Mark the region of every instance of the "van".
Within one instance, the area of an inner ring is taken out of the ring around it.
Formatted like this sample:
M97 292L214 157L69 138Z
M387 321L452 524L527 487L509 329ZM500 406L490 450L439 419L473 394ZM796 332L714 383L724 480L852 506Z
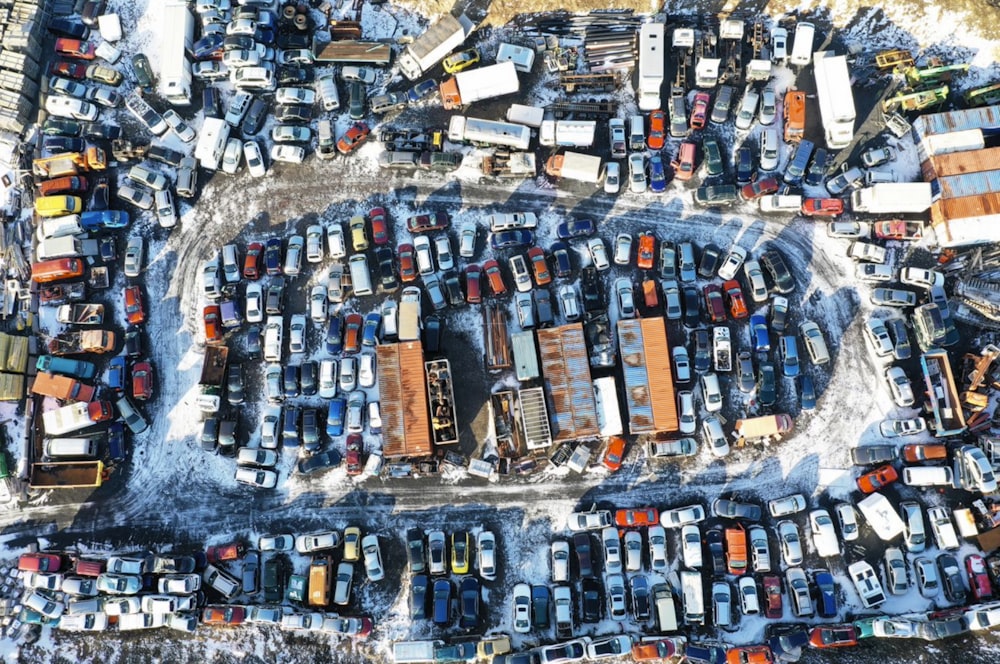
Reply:
M186 198L190 198L194 196L196 192L197 180L197 161L192 157L184 157L181 161L180 166L177 172L176 189L177 195Z
M667 584L661 583L653 586L652 593L654 614L658 630L664 633L669 632L673 632L678 630L676 611L672 592Z
M330 119L323 119L318 122L317 129L318 142L317 155L322 159L332 159L336 153L335 147L336 143Z
M326 111L334 111L339 109L340 105L339 95L335 80L333 73L324 73L316 77L316 90L321 100L323 107Z
M805 66L810 64L812 56L815 27L812 23L806 22L800 22L796 26L791 54L789 60L790 64L798 66Z
M734 87L729 85L720 86L711 112L710 121L714 124L720 124L727 121L734 91Z
M364 254L356 254L349 259L349 266L352 282L352 287L355 294L360 296L373 294L373 288L367 259Z
M904 467L902 475L903 483L908 486L953 486L953 476L952 469L947 467L912 466L910 467Z
M326 607L329 602L329 597L331 577L330 570L332 563L332 559L327 556L314 558L309 566L308 605L316 607Z
M100 436L90 436L75 438L53 438L45 441L44 450L45 456L53 459L66 458L98 458L98 443Z
M97 577L104 573L105 569L105 564L103 561L80 559L76 561L75 572L77 575L89 577Z
M684 615L684 622L689 625L703 625L705 621L705 613L701 572L684 570L680 574L681 584L683 593Z
M775 195L764 196L759 199L759 205L762 212L783 212L796 213L801 209L802 199L802 195L787 195L773 194Z
M797 186L801 184L815 146L813 142L803 139L798 143L788 161L783 177L783 181L787 184Z
M83 234L85 231L81 224L81 216L75 214L56 217L47 218L40 220L36 234L38 241L46 239L76 235Z
M721 410L722 406L722 395L717 374L710 372L702 375L700 379L704 404L705 409L709 412L715 412Z
M59 259L36 262L32 264L32 281L36 283L48 283L54 281L83 276L84 266L82 259L76 258L63 258Z
M918 503L910 501L900 503L900 510L902 519L903 527L904 542L907 550L913 553L919 553L924 551L926 547L926 531L924 522L922 509Z
M802 139L804 133L805 119L805 108L806 96L804 92L794 89L790 89L785 94L783 106L784 134L784 140L789 143L796 142Z
M34 207L37 214L41 217L57 217L81 213L83 209L82 198L74 196L59 195L57 196L44 196L36 198Z
M643 151L645 148L645 127L643 115L633 115L630 120L629 146L632 151Z

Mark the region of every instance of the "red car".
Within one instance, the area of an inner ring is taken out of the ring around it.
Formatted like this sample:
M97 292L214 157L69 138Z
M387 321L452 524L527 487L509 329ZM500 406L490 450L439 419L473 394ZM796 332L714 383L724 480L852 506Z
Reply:
M352 434L348 436L346 443L346 454L347 474L354 476L361 474L363 467L361 455L363 442L360 434Z
M400 278L405 284L414 281L417 276L417 272L415 262L415 251L413 245L409 244L401 244L398 248L398 257Z
M40 572L59 572L61 565L61 560L60 556L54 554L40 553L28 553L20 555L17 568L21 571Z
M783 615L783 606L781 584L781 579L777 576L770 575L762 577L762 585L764 596L764 614L766 618L773 619L781 619Z
M125 309L127 321L131 324L137 325L142 324L145 320L145 314L143 305L141 288L136 285L125 287L124 293Z
M531 265L535 282L540 287L551 283L552 279L543 249L539 247L533 247L527 251Z
M96 58L96 44L76 39L62 38L56 39L54 50L57 55L73 58L87 60L92 60Z
M238 625L243 623L246 617L246 612L245 607L236 605L224 605L220 606L208 606L203 609L201 624L212 625Z
M137 362L133 367L132 372L132 395L134 399L142 400L146 400L152 397L153 389L153 371L150 362Z
M887 464L861 476L857 480L858 489L863 493L868 494L872 493L897 480L898 476L897 472L893 466Z
M466 267L465 271L466 287L466 299L469 304L477 304L482 302L481 287L481 269L477 264L473 264Z
M651 150L657 151L663 149L665 142L665 127L666 121L665 114L662 110L658 109L651 112L649 132L647 139L647 147Z
M389 240L386 216L386 211L381 206L370 209L369 216L372 229L373 240L376 245L383 245L388 244Z
M808 216L825 216L830 217L842 214L844 210L844 203L842 199L824 198L808 198L803 201L801 208L801 214Z
M710 95L704 92L700 92L695 95L689 123L691 129L700 129L705 126L708 109L710 101Z
M261 265L264 249L264 244L257 242L251 242L248 246L244 261L243 272L243 276L249 280L256 280L260 277Z
M810 644L817 648L830 648L854 646L858 644L856 629L853 624L843 624L841 625L833 625L813 628L810 632Z
M659 524L659 512L657 508L653 507L645 507L641 508L620 509L615 512L615 523L621 527L637 527L654 526Z
M715 323L720 323L725 321L726 317L722 291L718 285L714 284L709 284L704 287L703 293L706 305L706 309L709 315L710 322Z
M993 592L990 579L984 558L978 554L972 554L967 557L965 561L966 569L968 574L970 586L973 596L978 600L987 600L993 598Z
M203 320L206 343L220 342L223 338L221 322L221 308L217 305L208 305L203 310Z
M343 353L356 353L360 352L361 344L361 331L364 321L363 317L357 313L352 313L347 316L345 320L345 328Z
M246 547L244 544L235 542L226 544L211 546L206 549L206 558L209 563L213 563L236 560L242 558L246 552Z
M50 64L50 74L69 78L77 80L82 80L86 78L87 65L62 61L55 61Z
M766 195L773 194L779 190L779 184L776 178L770 177L764 177L741 187L741 197L747 201L755 200Z
M624 438L618 436L614 436L609 439L606 451L602 459L603 465L611 471L617 471L621 466L625 451L626 442Z
M358 122L351 126L348 130L337 142L337 150L342 154L349 154L366 141L369 135L370 131L369 127L363 122Z
M724 281L723 286L726 298L729 304L730 314L733 319L736 320L747 318L749 314L739 282L735 280Z
M484 271L492 293L497 296L505 294L507 289L503 279L502 273L498 261L494 259L490 259L484 263Z
M446 229L450 222L449 214L443 211L438 211L432 214L415 215L408 218L406 223L408 230L412 233L416 233L427 232Z

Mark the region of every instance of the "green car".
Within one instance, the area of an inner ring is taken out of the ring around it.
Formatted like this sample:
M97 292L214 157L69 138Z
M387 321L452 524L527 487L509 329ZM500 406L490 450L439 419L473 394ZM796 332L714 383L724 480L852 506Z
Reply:
M153 73L148 59L144 54L140 53L132 56L132 65L134 74L136 81L142 88L151 89L153 85Z
M708 176L717 176L722 174L724 170L720 146L717 140L713 138L706 138L703 143L703 150L705 157L704 161Z
M853 624L856 630L856 638L859 640L875 636L873 630L872 626L875 619L882 616L875 616L855 621Z

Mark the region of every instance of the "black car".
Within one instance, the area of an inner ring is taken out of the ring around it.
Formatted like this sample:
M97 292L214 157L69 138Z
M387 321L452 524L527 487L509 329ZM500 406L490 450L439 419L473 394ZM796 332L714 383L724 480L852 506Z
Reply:
M245 136L255 136L262 128L267 116L268 108L268 104L263 98L255 97L241 125L242 131Z
M282 86L289 85L305 84L309 82L311 78L309 71L302 67L285 65L278 67L275 78L278 84Z
M497 232L492 234L490 240L492 249L496 251L504 249L515 248L533 244L535 237L532 231L525 229L514 229Z
M247 353L248 359L254 361L259 360L262 354L262 331L260 325L251 325L248 330L247 335Z
M458 274L453 270L449 270L443 274L443 283L444 289L449 305L453 307L465 306L466 302L462 292L460 280Z
M317 377L318 369L315 361L307 361L302 363L300 370L300 381L301 391L304 396L314 396L317 392Z
M761 519L762 513L761 507L757 505L724 498L716 498L712 505L712 511L714 515L723 518L752 521L757 522Z
M47 136L80 136L82 129L81 123L71 120L50 117L47 118L42 126L42 133Z
M276 42L278 47L285 50L298 49L306 49L312 47L310 36L304 33L279 31L276 37Z
M590 534L586 532L581 532L573 534L573 548L576 554L577 563L579 576L585 579L594 576L593 560L592 555L592 539Z
M94 122L87 122L80 125L80 132L84 138L95 140L113 140L121 137L121 127L114 125L110 125ZM46 121L48 123L51 119Z
M805 183L810 186L818 186L822 184L826 174L828 152L822 148L818 148L815 152L805 176Z
M82 138L61 136L57 135L46 135L42 141L42 152L47 156L70 152L82 152L85 148L85 143Z
M274 556L265 558L262 577L263 598L265 602L280 602L283 598L283 593L285 584L286 570L285 559L280 556Z
M99 245L100 256L102 261L106 263L113 263L117 258L117 246L115 236L105 236L100 238Z
M410 615L412 620L425 620L428 616L427 612L429 581L429 576L422 574L413 575L411 582L410 603Z
M293 398L299 396L299 366L295 365L285 365L283 372L283 394L285 398Z
M474 576L465 576L461 581L459 590L460 608L460 617L459 626L464 629L469 630L475 629L479 623L479 613L480 585L478 579Z
M852 462L856 465L870 465L890 462L896 460L899 456L899 450L896 446L890 445L866 445L852 448L851 449Z
M425 350L429 353L436 353L440 352L440 348L442 332L442 323L441 318L435 315L431 315L424 321L423 342Z
M758 368L758 397L759 403L763 406L771 406L775 403L777 398L776 377L776 372L775 365L770 362L761 362Z
M726 574L727 568L724 551L722 530L718 528L710 528L705 535L705 539L711 560L713 574L720 576Z
M533 585L531 588L531 617L533 629L548 629L550 624L550 616L551 592L547 586Z
M602 588L600 582L593 578L584 578L582 582L582 609L581 618L583 622L595 623L601 621L604 602Z
M423 531L417 528L409 528L406 535L407 555L408 563L411 573L416 574L423 572L426 567L426 555Z
M95 183L88 207L88 210L95 211L101 211L108 210L110 205L110 185L108 176L99 176L95 179Z
M753 158L751 149L746 146L738 148L736 159L736 178L737 184L741 186L748 184L754 179Z
M376 252L376 259L378 266L378 272L382 289L387 292L398 290L399 284L394 265L394 256L392 250L387 247L380 247Z
M551 250L553 261L553 272L557 278L569 278L572 274L572 265L568 246L565 242L559 241L552 244Z
M142 331L140 327L134 326L129 326L125 334L125 350L128 357L136 358L143 355L143 346Z
M221 110L221 103L219 91L215 87L208 86L203 90L202 97L202 109L206 118L212 118L221 119L223 116Z
M77 22L74 20L58 17L49 20L48 27L49 32L62 37L81 40L86 40L90 33L90 28L82 23Z
M705 328L695 329L693 334L695 343L694 360L694 367L695 371L700 373L708 371L711 366L711 343L708 331Z
M312 109L308 106L292 104L279 104L275 110L275 116L278 122L287 123L309 123L312 119Z
M252 51L256 49L256 43L252 37L248 35L229 35L224 38L223 43L223 47L224 51L237 50L245 50Z
M342 328L342 321L339 313L334 312L330 314L325 339L326 349L328 353L340 353L343 347Z
M98 25L98 18L104 14L106 10L106 0L88 0L84 4L81 13L81 19L86 26L94 27Z
M967 592L964 584L962 568L955 557L950 553L942 553L937 558L937 563L938 569L943 585L946 598L951 602L958 603L964 603L966 598Z
M650 590L648 581L644 575L632 576L629 582L632 601L633 614L637 622L642 622L647 621L650 617Z
M152 145L147 152L147 157L154 160L171 166L177 168L180 166L181 161L185 156L183 153L160 145Z
M349 115L352 120L360 120L364 118L365 114L365 86L359 81L351 81L349 88Z
M694 327L698 325L700 321L700 308L701 298L699 294L698 289L692 286L685 286L683 289L684 307L683 324L688 327Z
M304 408L302 411L301 426L303 446L307 452L314 452L319 450L319 434L318 416L316 408Z
M317 452L307 457L300 460L297 467L299 473L309 475L324 470L337 467L342 461L342 457L338 450L332 448L321 452Z
M219 425L219 419L214 417L204 420L201 438L201 446L204 451L214 451L218 443Z
M245 399L243 370L241 363L229 364L228 370L227 385L227 398L230 405L238 405L243 403Z
M721 250L714 243L710 243L703 247L697 272L702 278L710 279L714 277L720 261Z
M287 447L298 447L300 438L299 433L299 407L295 406L286 406L283 411L283 418L282 436L283 444Z
M774 290L782 294L786 294L791 293L794 289L794 281L781 254L772 248L762 253L760 258L760 262L770 275L774 286Z
M603 293L598 272L593 266L589 266L583 269L581 283L581 292L583 299L584 310L589 313L604 310Z

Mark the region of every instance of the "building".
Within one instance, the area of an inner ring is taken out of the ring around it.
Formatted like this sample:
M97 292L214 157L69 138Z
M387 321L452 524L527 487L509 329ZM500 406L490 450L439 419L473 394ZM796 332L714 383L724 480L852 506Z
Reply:
M631 434L670 433L678 431L679 427L669 347L663 317L621 320L617 324L623 372L625 397L628 411L628 429Z
M541 359L542 375L549 399L551 428L554 442L597 437L600 433L593 384L590 376L588 354L581 322L562 326L537 330L537 336Z
M394 344L383 344L376 347L382 425L383 453L386 458L399 457L417 457L430 455L432 450L432 439L429 419L428 398L422 347L420 342L405 342Z

